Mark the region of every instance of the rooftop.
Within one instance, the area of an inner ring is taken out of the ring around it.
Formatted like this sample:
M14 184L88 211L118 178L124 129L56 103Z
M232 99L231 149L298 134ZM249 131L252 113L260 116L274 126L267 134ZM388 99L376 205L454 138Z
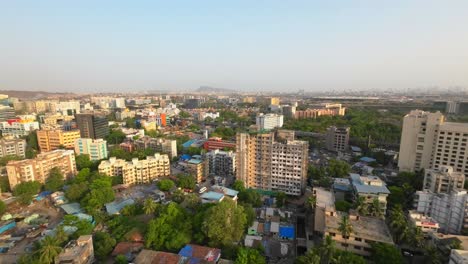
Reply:
M385 182L384 182L379 178L375 176L361 176L358 174L350 173L350 176L352 184L355 189L358 193L367 193L378 194L382 193L385 194L389 194L390 192L386 186Z
M358 237L370 240L393 244L393 241L390 233L384 220L378 218L370 217L359 216L357 220L351 217L349 220L353 228L353 235ZM341 212L336 212L333 216L325 215L325 229L327 232L340 233L339 228L341 222L342 216L345 214Z
M132 199L126 199L119 202L115 201L105 204L106 208L106 210L110 215L117 214L126 206L129 205L133 204L136 202Z
M223 199L224 195L224 194L216 192L211 191L203 193L200 197L202 198L202 199L214 201L221 201Z

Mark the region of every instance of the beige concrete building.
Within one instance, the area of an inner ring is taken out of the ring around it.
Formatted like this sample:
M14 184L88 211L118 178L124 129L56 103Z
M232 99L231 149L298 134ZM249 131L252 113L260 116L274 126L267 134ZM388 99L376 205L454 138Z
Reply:
M102 161L98 168L100 173L110 176L122 176L124 184L142 184L149 183L160 177L169 176L170 174L170 163L168 155L156 153L154 156L149 156L144 160L139 160L136 158L130 162L112 157L107 161Z
M275 132L249 133L238 133L236 145L236 170L237 179L242 180L247 188L251 188L284 192L289 195L300 195L305 191L307 174L308 156L308 142L295 140L293 131L280 130L276 135ZM279 137L277 134L285 137Z
M55 258L55 264L90 264L94 262L94 255L93 240L92 235L83 235L85 236L80 236L77 240L73 240L68 243L64 248L62 252Z
M11 156L11 155L20 157L24 158L25 156L26 142L24 139L15 139L13 138L9 139L3 138L5 139L0 139L0 157Z
M424 178L423 189L428 190L435 193L449 193L453 189L464 189L465 175L460 172L454 172L452 167L448 166L442 166L438 169L429 169L425 170L425 174Z
M65 131L58 129L55 130L37 130L37 136L38 144L41 152L46 152L58 149L62 147L69 149L74 149L75 141L80 138L80 130Z
M73 177L76 173L76 169L75 156L73 150L54 150L56 151L38 154L35 159L31 159L16 161L9 161L6 168L11 189L14 189L15 186L20 183L30 181L37 181L41 183L45 183L52 168L59 167L63 175L68 178Z
M445 118L440 112L432 113L419 110L413 110L404 117L398 165L401 171L416 171L422 169L437 169L442 166L451 166L456 172L468 173L468 152L466 151L468 140L468 123L461 123L445 122Z
M356 198L363 197L366 204L372 205L375 198L379 201L382 215L386 215L387 203L387 198L390 192L386 186L386 183L376 176L363 176L354 173L350 173L351 184Z
M315 108L311 108L304 110L296 110L295 112L295 116L293 116L297 119L314 119L320 116L344 116L345 114L345 109L347 109L340 104L324 104L323 106Z
M314 188L313 193L317 199L317 203L315 209L314 231L323 237L330 236L336 243L336 247L339 249L354 253L366 257L371 255L371 243L376 242L391 244L393 244L391 234L384 220L378 218L361 216L352 211L349 213L349 221L352 227L353 232L347 237L342 237L339 227L343 217L347 214L335 210L333 193L321 188Z
M342 152L348 150L349 146L350 127L340 127L332 126L327 129L326 138L326 148L330 151L338 152Z

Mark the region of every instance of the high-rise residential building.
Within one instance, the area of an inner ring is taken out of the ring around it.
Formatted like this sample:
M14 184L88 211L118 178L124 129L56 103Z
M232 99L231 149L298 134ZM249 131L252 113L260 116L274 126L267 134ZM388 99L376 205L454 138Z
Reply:
M320 116L344 116L346 108L344 106L343 108L341 104L325 104L316 108L311 108L304 110L299 110L295 111L295 118L298 119L314 119Z
M135 158L130 162L112 157L108 160L101 162L98 169L100 173L110 176L122 176L124 184L129 184L127 185L149 183L160 177L170 176L170 163L168 155L156 153L154 156L149 156L144 160L139 160Z
M295 118L296 108L296 106L287 105L283 105L285 106L282 106L282 112L285 118Z
M460 233L464 229L468 229L468 196L467 191L463 189L464 181L464 174L454 172L451 167L443 166L438 169L428 169L423 184L423 191L417 191L415 196L414 205L418 213L429 216L438 223L441 232L456 234Z
M109 129L107 117L89 113L85 113L83 114L76 114L76 122L80 132L82 138L90 138L94 139L105 138L109 133ZM111 144L113 142L108 142Z
M79 239L70 241L63 249L59 255L55 259L54 263L59 264L89 264L94 263L94 256L93 239L92 235L84 235L77 238Z
M276 106L280 105L280 98L278 97L271 97L270 100L270 105L272 105Z
M349 146L349 142L350 128L348 127L340 127L332 126L327 129L326 138L326 147L329 151L342 152L348 150Z
M360 197L364 198L364 203L372 205L375 199L380 203L380 206L382 215L385 215L387 207L387 198L390 192L386 186L386 183L376 176L361 176L358 174L351 173L350 175L351 183L357 200Z
M13 105L14 109L18 111L25 111L28 113L35 113L56 112L56 109L57 101L53 100L32 100L30 101L23 101L15 102Z
M300 195L305 191L307 174L308 156L308 142L304 141L294 140L294 131L279 130L276 135L275 132L266 132L262 131L257 133L238 133L236 137L236 171L237 179L242 180L247 188L251 188L284 192L289 195ZM275 137L280 134L283 135L282 141L278 141Z
M442 166L438 169L426 169L424 179L423 185L423 189L428 190L435 193L449 193L450 190L455 189L463 189L465 181L465 175L460 172L454 172L452 167L446 166Z
M231 176L235 176L236 154L232 151L226 151L214 150L207 153L206 156L207 162L208 160L209 175L219 176L226 177Z
M468 173L468 153L466 150L468 142L468 123L463 123L445 122L445 118L440 112L432 113L419 110L413 110L404 117L400 147L398 166L401 171L415 171L432 168L437 169L442 166L451 166L456 172Z
M16 116L14 108L8 106L0 105L0 122L5 122L11 119L15 119Z
M283 115L268 113L270 114L266 114L260 113L256 118L256 124L259 130L270 130L276 128L281 128L283 125Z
M50 152L38 154L36 158L17 161L9 161L6 168L11 189L13 189L17 184L30 181L37 181L41 183L45 183L48 177L50 172L54 167L58 167L66 178L73 177L76 173L76 169L75 156L73 150L57 150Z
M96 160L106 159L108 156L107 145L107 141L102 139L79 138L75 142L74 146L76 155L86 154L84 155L89 155L90 159L91 160L95 161Z
M169 155L171 159L175 157L177 157L177 144L176 140L167 139L159 138L152 138L148 136L144 136L134 141L134 145L136 149L141 150L143 150L149 148L157 152L160 152L165 153Z
M0 139L0 157L11 156L16 156L24 158L25 156L26 145L26 141L23 139L8 139L2 138L4 139Z
M42 152L47 152L61 148L72 149L74 148L75 141L80 138L80 131L78 130L65 131L58 129L53 130L37 130L37 139L39 147Z
M444 233L459 234L464 229L468 228L468 195L466 190L462 189L453 189L446 193L436 193L426 190L416 192L415 197L415 203L416 211L432 217L439 225L439 230Z
M29 135L30 132L39 129L39 123L35 121L29 120L25 120L15 119L13 120L9 120L6 122L0 122L0 129L2 136L7 136L20 137Z

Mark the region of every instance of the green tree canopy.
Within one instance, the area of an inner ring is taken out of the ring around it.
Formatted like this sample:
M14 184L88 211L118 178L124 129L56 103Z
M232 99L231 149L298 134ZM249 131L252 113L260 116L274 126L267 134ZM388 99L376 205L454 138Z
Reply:
M162 191L168 191L172 189L175 185L173 181L169 179L164 179L157 182L157 184L158 188Z
M196 186L196 182L195 178L191 175L187 174L179 174L177 177L178 181L177 183L178 187L185 189L189 189L194 190Z
M218 246L229 245L239 241L243 235L247 222L247 218L244 212L244 208L240 205L236 205L236 203L229 199L225 199L209 209L203 225L203 229L212 246Z
M192 223L185 210L175 203L169 203L162 211L158 217L150 221L146 235L145 243L146 247L158 250L163 250L174 251L178 250L183 246L191 241L192 236Z
M112 251L115 245L116 245L116 241L110 234L103 232L96 232L93 236L93 243L95 256L100 260L104 260Z
M125 139L126 138L126 134L121 131L123 130L119 129L115 129L117 130L111 130L109 134L109 135L106 136L106 139L109 144L118 144L122 143Z
M403 258L399 249L393 245L382 243L373 243L371 244L372 250L372 254L371 258L375 263L386 264L397 264L404 263Z
M14 196L17 196L22 204L29 204L32 200L33 196L39 193L41 189L42 185L39 182L35 181L31 181L27 182L23 182L15 186L14 190L13 191Z
M253 263L258 264L266 264L266 260L264 256L256 249L250 248L242 247L238 249L238 250L236 259L234 263L237 264L249 264Z
M64 183L64 176L61 171L60 168L56 167L52 168L47 179L44 187L45 189L46 190L54 192L59 190L63 187Z
M327 172L330 177L338 178L347 177L351 169L350 165L346 162L345 161L337 160L332 159L332 160L329 161L329 164L327 168Z
M7 207L5 203L4 202L0 200L0 215L3 215L6 211Z

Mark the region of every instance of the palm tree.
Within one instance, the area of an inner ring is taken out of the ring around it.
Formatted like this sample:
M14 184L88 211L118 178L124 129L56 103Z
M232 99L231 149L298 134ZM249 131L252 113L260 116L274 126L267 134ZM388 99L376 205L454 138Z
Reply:
M43 240L38 243L38 248L35 253L38 256L41 263L53 263L56 256L58 256L62 250L62 249L58 240L53 236L46 236Z
M419 248L423 247L424 237L424 233L423 233L421 228L419 227L415 227L417 228L413 228L412 237L413 246L417 248Z
M367 215L368 213L368 205L365 200L367 198L360 196L355 200L355 204L354 206L356 210L357 210L360 215Z
M331 261L334 255L335 251L335 241L330 237L332 236L326 236L325 240L322 243L319 248L320 254L321 264L329 264Z
M310 196L309 198L308 196L307 203L307 208L313 210L316 206L317 200L316 196Z
M429 262L431 264L442 264L441 257L441 255L436 247L432 246L429 246L424 249L426 258Z
M149 215L154 213L156 211L157 207L157 203L153 200L149 198L147 198L144 202L143 209L145 213L145 214Z
M395 239L397 243L401 241L402 239L406 239L408 236L408 225L403 212L401 208L401 206L395 206L391 212L389 218L390 222L389 224L392 230Z
M349 216L347 215L343 215L340 223L338 229L345 240L346 245L347 243L347 241L349 237L353 232L353 228L349 220ZM347 251L347 246L346 249Z
M377 198L374 198L370 206L370 213L372 216L379 217L379 218L383 216L382 210L382 206L380 202Z

